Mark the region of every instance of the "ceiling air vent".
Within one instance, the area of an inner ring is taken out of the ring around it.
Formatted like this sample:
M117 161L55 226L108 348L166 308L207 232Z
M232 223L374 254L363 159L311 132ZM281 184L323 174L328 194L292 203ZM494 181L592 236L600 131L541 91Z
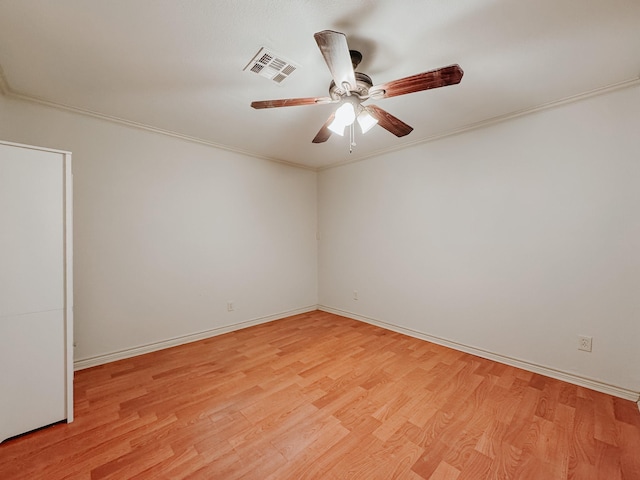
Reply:
M298 67L287 60L283 59L283 57L269 51L263 46L243 70L250 71L273 81L279 84L289 77Z

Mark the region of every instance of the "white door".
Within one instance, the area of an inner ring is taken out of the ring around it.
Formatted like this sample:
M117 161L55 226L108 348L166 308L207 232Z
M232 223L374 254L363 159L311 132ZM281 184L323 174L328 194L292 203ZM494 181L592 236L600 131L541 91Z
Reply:
M66 154L0 143L0 440L68 418L68 384L67 293L65 204Z

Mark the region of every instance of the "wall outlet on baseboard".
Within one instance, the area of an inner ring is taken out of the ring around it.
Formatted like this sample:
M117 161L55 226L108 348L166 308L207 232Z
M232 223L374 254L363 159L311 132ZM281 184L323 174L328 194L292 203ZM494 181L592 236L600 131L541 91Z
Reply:
M234 303L232 301L228 301L227 304L227 311L229 312L234 311Z
M579 341L578 346L578 350L586 351L587 352L591 352L592 350L592 338L591 336L587 336L579 335L578 337Z

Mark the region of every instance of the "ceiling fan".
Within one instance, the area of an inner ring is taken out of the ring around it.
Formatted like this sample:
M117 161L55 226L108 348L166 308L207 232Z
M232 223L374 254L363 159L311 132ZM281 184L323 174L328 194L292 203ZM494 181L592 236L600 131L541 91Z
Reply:
M353 142L353 126L357 119L363 134L377 124L398 137L408 135L413 128L376 105L363 105L364 101L382 99L450 85L458 84L462 80L463 70L456 64L373 86L370 76L354 70L362 59L362 54L354 50L349 50L345 34L325 29L313 35L333 78L329 88L329 96L256 101L250 103L253 108L260 109L293 106L327 104L340 104L314 138L313 143L326 142L333 132L343 136L345 127L350 127Z

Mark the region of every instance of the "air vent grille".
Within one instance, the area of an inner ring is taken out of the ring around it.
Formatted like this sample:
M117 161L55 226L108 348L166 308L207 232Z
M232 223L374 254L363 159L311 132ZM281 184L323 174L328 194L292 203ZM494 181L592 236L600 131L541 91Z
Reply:
M291 62L285 59L281 56L267 50L263 46L243 70L250 71L266 78L280 84L290 76L298 67Z
M291 65L288 65L283 68L281 73L287 76L294 72L296 68Z

